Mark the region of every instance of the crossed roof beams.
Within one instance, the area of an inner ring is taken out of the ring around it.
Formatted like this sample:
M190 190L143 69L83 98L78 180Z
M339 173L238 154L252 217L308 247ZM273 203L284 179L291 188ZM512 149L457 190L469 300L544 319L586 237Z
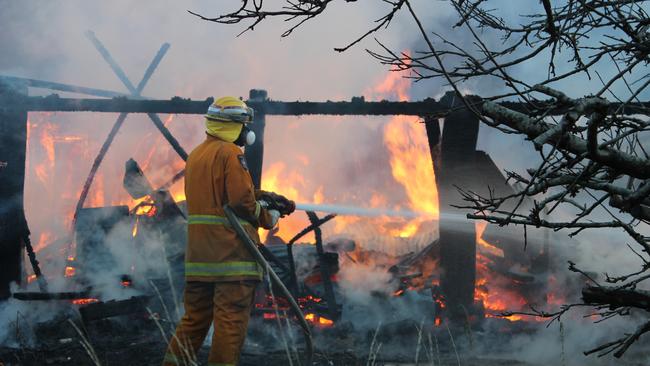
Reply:
M142 98L141 94L156 69L164 57L170 46L168 43L163 43L159 50L151 61L137 87L136 88L110 53L92 31L87 31L85 34L115 74L129 91L132 98ZM103 144L91 167L91 169L87 177L75 209L73 220L73 227L79 212L83 207L88 195L91 186L97 171L114 139L124 122L128 114L127 112L122 112L118 117ZM158 115L154 113L147 113L148 117L171 145L181 158L185 161L188 155L164 124Z

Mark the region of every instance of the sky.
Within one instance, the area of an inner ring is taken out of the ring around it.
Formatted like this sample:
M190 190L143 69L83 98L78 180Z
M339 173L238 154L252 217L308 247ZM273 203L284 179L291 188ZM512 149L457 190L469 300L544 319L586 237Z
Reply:
M90 2L73 0L45 2L33 1L3 1L1 42L13 51L0 55L0 70L4 74L30 77L121 91L123 88L84 36L85 30L93 30L132 79L138 79L162 43L169 42L172 47L145 91L147 96L158 97L182 96L196 98L225 94L247 96L249 88L266 88L272 98L283 100L315 100L348 98L361 92L386 70L380 64L369 61L364 50L367 42L344 54L338 54L333 50L364 30L379 13L350 7L343 11L335 7L323 18L307 24L289 38L280 38L287 25L273 20L260 25L256 30L237 37L242 26L224 26L202 21L186 12L190 10L208 15L224 11L224 4L237 5L237 1L224 2L204 1L174 1L134 2L130 1ZM338 22L342 15L351 21Z

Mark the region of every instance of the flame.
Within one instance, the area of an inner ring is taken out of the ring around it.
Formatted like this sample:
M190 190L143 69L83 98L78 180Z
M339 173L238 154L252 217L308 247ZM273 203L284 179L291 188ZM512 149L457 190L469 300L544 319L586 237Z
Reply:
M567 296L562 290L566 291L566 287L562 283L558 281L557 277L553 275L548 275L548 288L549 290L546 295L546 304L554 306L559 307L567 303Z
M332 320L325 318L321 316L320 318L319 316L318 323L319 325L325 327L330 327L334 325L334 323Z
M71 266L67 266L65 267L64 276L68 278L71 277L75 276L76 272L76 271L75 267Z
M505 317L499 315L503 312L515 310L514 311L522 310L528 306L528 301L519 293L513 287L513 280L506 278L501 275L494 273L488 265L493 261L480 252L488 253L502 258L504 254L502 250L482 239L482 235L487 227L487 222L476 222L477 258L477 278L474 295L474 300L482 303L486 311L486 317L500 317L511 321L530 320L540 320L536 318L526 317L519 315L512 315Z
M136 237L137 236L138 228L139 218L137 215L136 218L132 231L132 237Z
M404 72L391 71L384 79L378 82L375 86L364 91L364 96L370 100L377 100L375 101L390 99L390 100L407 101L409 100L409 93L411 85L411 81L403 76L405 76ZM407 55L410 52L406 51Z
M68 256L66 265L64 271L64 277L68 278L71 277L75 276L76 272L76 268L74 266L76 258L74 256L70 255L71 256Z
M39 164L35 165L35 172L37 177L44 186L48 187L55 168L55 134L57 131L57 127L55 124L47 122L40 124L28 122L28 125L32 125L31 128L38 128L39 132L39 139L40 145L45 153L45 159Z
M77 305L86 305L100 302L100 300L95 298L84 298L82 299L78 299L72 300L72 304Z
M177 202L185 201L186 200L186 196L184 191L184 187L176 188L175 189L176 185L171 188L170 190L170 194L171 194L174 201Z
M412 210L429 214L437 219L439 213L438 206L438 195L429 147L424 126L411 118L404 116L396 116L386 126L384 130L384 142L391 154L390 162L392 174L395 180L403 185L409 200L409 206Z
M302 175L296 169L290 170L284 162L276 162L264 171L264 176L262 182L262 190L266 191L277 192L296 202L322 202L324 198L323 192L323 188L319 186L311 194L303 193L309 190L307 183ZM304 228L309 225L309 221L305 215L294 214L283 219L279 225L279 230L275 235L281 238L285 241L289 241L292 237ZM263 242L268 236L268 232L264 231L260 231Z
M75 277L77 265L72 257L58 269L48 268L59 262L52 257L75 250L72 224L75 207L85 179L93 161L101 146L104 134L101 128L110 127L110 116L92 115L98 125L90 128L79 115L32 112L28 114L27 129L25 199L25 210L33 233L32 240L44 271L63 274L68 279ZM99 207L115 205L127 205L132 208L142 201L132 199L122 187L123 161L132 156L139 161L146 160L147 175L154 188L160 187L184 167L184 163L156 129L152 128L149 138L144 139L131 131L118 135L94 179L84 207ZM184 200L183 181L179 180L170 190L173 198L177 201ZM188 128L186 133L175 134L183 146L187 143L181 139L195 133L196 129ZM167 126L175 117L170 115L163 119ZM153 208L143 209L150 215L156 214ZM35 276L27 276L26 282L34 281ZM133 144L134 138L143 143ZM130 128L124 125L123 132ZM137 235L137 226L132 233Z
M152 217L156 215L157 211L155 204L151 201L146 201L148 202L142 202L144 203L138 205L136 210L135 213L136 216L145 216Z
M522 309L527 305L527 301L519 294L513 290L492 283L488 284L487 278L481 278L476 282L475 297L474 295L475 301L481 301L486 309L486 316L491 317L495 317L504 312L510 310L518 310ZM510 315L512 316L502 317L511 321L523 320L523 316L519 315Z
M333 321L324 317L317 315L313 313L307 313L305 316L305 320L306 320L316 326L322 327L324 328L328 327L332 327L335 323Z
M263 170L262 190L278 192L297 202L332 203L341 202L346 204L364 207L406 209L423 212L425 217L410 220L406 219L385 217L377 218L363 218L351 216L339 216L328 227L328 235L359 233L363 236L370 231L388 238L396 239L390 250L396 250L405 241L400 239L409 239L431 228L430 222L438 218L438 196L428 142L424 125L418 122L418 118L405 116L394 116L383 127L383 144L389 156L388 166L397 187L401 186L405 194L405 201L398 203L391 201L384 192L369 192L369 200L352 193L336 195L306 180L300 172L302 167L308 167L313 159L305 152L300 152L295 155L297 164L289 168L285 162L275 162ZM403 101L409 100L410 80L403 78L404 74L399 72L390 72L386 77L363 93L372 100L389 99ZM310 224L304 214L295 214L282 220L276 235L286 241ZM267 239L265 232L259 231L263 240ZM308 243L312 239L308 237L303 240ZM422 241L427 243L431 241L427 238Z
M100 173L97 173L93 182L93 186L88 196L85 206L88 207L101 207L105 206L104 176Z
M475 225L476 237L476 241L479 246L478 249L486 252L493 255L503 258L504 254L503 250L489 243L482 238L482 236L488 224L486 221L477 221Z
M428 214L430 217L413 220L407 223L400 229L393 230L392 235L407 239L417 233L420 225L426 220L437 219L439 215L438 202L438 195L430 149L424 124L418 123L418 119L408 116L394 116L384 128L384 143L390 154L390 165L393 178L403 186L408 198L408 205L411 210ZM381 97L393 97L400 101L408 101L411 84L410 80L406 79L403 72L390 72L387 77L368 93L375 100Z
M40 233L39 237L38 242L34 248L34 251L38 253L40 251L44 248L51 242L55 239L55 238L54 234L48 231L45 231Z

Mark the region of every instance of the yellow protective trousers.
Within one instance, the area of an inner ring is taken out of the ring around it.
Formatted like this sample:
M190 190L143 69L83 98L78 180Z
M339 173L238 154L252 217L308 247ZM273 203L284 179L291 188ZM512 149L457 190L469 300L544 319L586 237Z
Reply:
M250 281L228 282L199 282L191 281L185 283L184 298L185 313L176 329L175 336L171 339L163 362L163 366L190 365L204 341L211 324L214 322L214 332L208 360L208 366L224 366L237 365L245 338L256 286L256 282Z

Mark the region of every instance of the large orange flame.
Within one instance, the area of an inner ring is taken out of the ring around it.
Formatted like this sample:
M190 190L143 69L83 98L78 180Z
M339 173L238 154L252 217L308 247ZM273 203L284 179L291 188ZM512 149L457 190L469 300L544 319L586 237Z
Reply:
M391 118L384 128L384 143L390 154L390 165L393 178L403 186L408 198L408 208L414 211L425 213L429 216L407 222L398 232L398 236L405 238L410 237L416 233L420 225L426 220L437 219L439 214L438 203L438 195L430 150L424 125L420 123L418 117L402 116L397 115ZM378 100L390 98L408 102L411 84L403 72L393 71L373 88L366 92L372 100Z
M336 218L333 225L328 226L328 234L351 234L355 232L366 232L370 228L377 234L397 238L409 238L419 233L424 222L438 219L438 200L432 163L424 125L418 122L418 117L394 116L383 126L383 145L389 157L386 168L390 170L397 185L402 187L406 201L396 203L387 197L385 192L378 191L370 192L370 201L365 201L352 193L344 196L334 195L316 182L306 180L300 170L304 167L308 167L312 160L311 151L297 151L295 158L298 163L290 168L285 162L275 162L264 168L262 183L262 189L279 193L299 202L324 203L338 203L365 207L402 209L422 212L424 217L410 220L399 218L362 218L350 216L340 216ZM378 81L376 85L363 93L370 99L375 100L387 99L404 101L409 99L410 81L404 78L404 73L391 72L383 79ZM309 224L304 214L297 213L281 221L279 231L275 234L286 241ZM264 239L266 234L261 234Z

